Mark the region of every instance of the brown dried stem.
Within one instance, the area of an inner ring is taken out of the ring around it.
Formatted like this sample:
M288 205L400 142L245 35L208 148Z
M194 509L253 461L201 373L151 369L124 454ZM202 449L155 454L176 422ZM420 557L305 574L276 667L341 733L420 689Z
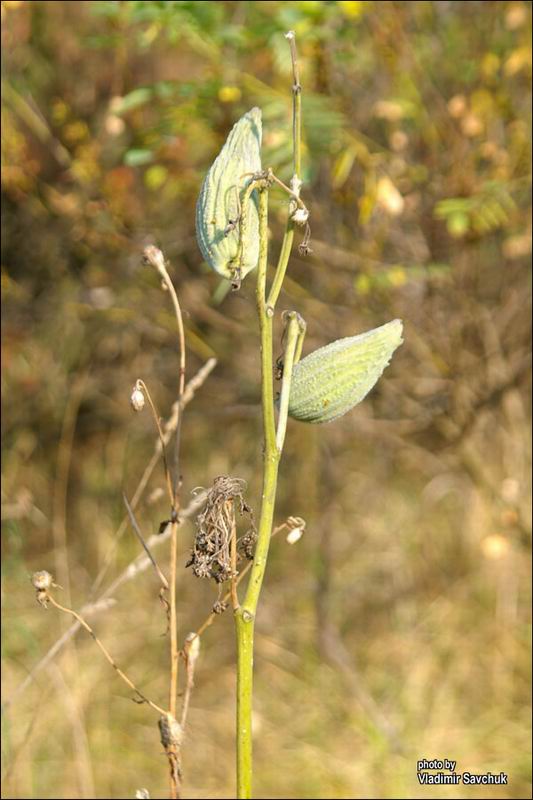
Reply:
M82 609L84 615L99 613L107 610L113 606L115 602L111 596L125 583L134 579L140 574L146 571L151 565L149 558L142 554L134 559L115 579L101 595L98 599L85 605ZM22 694L35 679L36 675L48 666L75 634L79 631L81 624L76 620L50 648L22 682L14 691L11 696L4 704L5 709L19 698ZM179 525L180 527L191 517L195 515L204 503L207 493L203 492L195 497L193 501L181 512ZM159 534L155 534L148 538L147 546L152 550L168 540L171 532Z
M74 617L81 626L89 633L108 661L125 683L137 694L141 701L149 705L160 714L166 713L162 708L153 702L142 693L133 682L118 666L106 648L96 635L93 630L80 614L73 610L58 603L48 591L43 602L48 602L61 611Z
M238 575L237 570L237 537L235 513L234 501L228 501L231 506L231 533L230 548L231 570L231 586L230 590L232 607L234 611L237 611L239 607L239 600L237 590L237 579Z
M174 484L171 490L171 504L172 508L171 529L170 578L170 674L169 703L170 715L176 717L178 680L179 654L177 627L176 589L177 577L177 538L180 476L179 461L180 438L183 412L182 401L185 385L186 356L183 320L180 306L174 286L167 270L163 253L157 248L149 245L144 252L146 260L156 268L162 279L165 286L171 297L177 322L180 358L179 364L178 399L178 415L176 427L175 460ZM178 798L179 788L178 784L179 780L177 770L171 770L171 798Z
M174 508L176 500L174 495L175 487L173 486L167 460L165 441L161 425L161 420L146 384L142 379L138 379L137 384L143 391L146 394L158 432L164 469L165 478L167 485L171 507Z
M171 414L164 426L163 437L164 444L167 445L176 429L180 413L192 400L196 392L203 384L216 365L216 358L210 358L187 384L181 400L174 403L171 410ZM131 500L131 508L135 510L144 492L152 474L162 453L162 445L160 439L156 440L153 454L143 473ZM127 514L123 519L115 535L113 543L107 554L103 565L92 586L91 590L93 595L101 585L112 561L117 546L129 522L129 518Z

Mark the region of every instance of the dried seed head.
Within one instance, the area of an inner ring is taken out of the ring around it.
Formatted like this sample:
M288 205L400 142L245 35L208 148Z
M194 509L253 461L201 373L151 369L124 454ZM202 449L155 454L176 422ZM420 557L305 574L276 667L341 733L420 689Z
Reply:
M309 211L305 208L297 208L292 215L291 219L294 223L302 226L306 224L309 218Z
M136 790L135 796L136 800L149 800L150 796L149 790L145 788L143 788Z
M293 370L289 404L289 416L302 421L317 423L329 422L343 415L361 401L374 386L388 364L394 352L402 342L402 322L398 319L357 336L340 339L313 352L297 363Z
M145 263L148 265L154 266L158 271L165 268L165 259L163 254L160 249L153 245L149 245L144 248L143 255Z
M49 590L53 585L53 578L51 574L45 570L41 570L34 573L31 578L31 581L35 589L39 592L45 592Z
M132 391L130 399L130 403L134 411L138 412L142 411L145 405L145 398L144 393L141 387L140 381L137 381Z
M236 533L236 512L249 515L251 526L244 536L237 540L237 555L239 560L243 555L247 558L253 558L253 549L256 539L256 535L252 510L246 503L243 496L245 485L243 480L226 476L218 476L207 494L205 509L197 516L197 531L192 551L186 567L191 566L195 577L213 579L220 585L239 574L232 569L230 552L232 538Z

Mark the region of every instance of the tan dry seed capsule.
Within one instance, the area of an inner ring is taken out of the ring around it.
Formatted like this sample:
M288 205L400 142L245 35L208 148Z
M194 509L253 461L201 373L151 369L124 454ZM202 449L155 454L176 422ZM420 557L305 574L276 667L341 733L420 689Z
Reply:
M292 545L298 542L302 538L304 531L302 527L295 527L290 530L286 537L286 540L288 544Z
M211 268L229 280L233 280L236 276L240 231L239 224L243 192L253 173L261 172L261 160L260 153L262 129L260 108L253 108L235 124L218 156L205 177L197 203L196 214L196 226L197 240L203 256ZM241 278L257 266L259 255L259 224L256 198L253 194L246 211L243 257L240 274Z
M130 399L130 403L134 411L138 412L142 411L145 405L145 399L144 394L141 388L136 383L132 392Z
M395 350L402 342L402 321L398 319L357 336L340 339L313 352L297 363L293 369L289 403L289 416L302 421L317 423L329 422L343 415L361 401L374 386L388 364Z
M53 585L53 577L48 571L44 570L36 571L32 576L31 581L34 587L38 591L45 592L50 589Z

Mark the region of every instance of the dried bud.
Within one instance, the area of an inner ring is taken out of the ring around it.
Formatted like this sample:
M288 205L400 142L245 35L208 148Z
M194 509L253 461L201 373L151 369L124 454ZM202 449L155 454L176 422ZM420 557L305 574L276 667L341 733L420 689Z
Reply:
M251 175L261 171L260 153L262 130L260 109L254 107L236 123L229 135L220 153L206 175L197 203L196 214L196 229L198 243L203 256L211 268L229 280L237 281L257 266L259 255L259 225L257 201L254 192L248 204L244 221L245 235L242 264L237 263L240 234L241 204L245 187L249 183Z
M291 545L296 543L302 538L304 531L303 527L296 527L288 532L286 539L287 543Z
M51 574L45 570L41 570L34 573L31 578L31 581L35 589L39 592L45 592L49 590L53 585L53 578Z
M213 604L212 611L213 613L219 615L223 613L228 607L228 603L220 600L218 600Z
M295 365L292 376L289 404L289 415L298 420L317 423L329 422L343 415L361 401L374 386L388 364L395 350L402 342L402 322L398 319L359 335L338 340L311 353Z
M307 223L309 216L309 212L306 208L302 208L298 207L294 212L291 218L294 223L298 225L304 225Z
M145 405L145 397L143 392L138 382L134 387L130 399L130 403L134 411L138 412L142 411Z

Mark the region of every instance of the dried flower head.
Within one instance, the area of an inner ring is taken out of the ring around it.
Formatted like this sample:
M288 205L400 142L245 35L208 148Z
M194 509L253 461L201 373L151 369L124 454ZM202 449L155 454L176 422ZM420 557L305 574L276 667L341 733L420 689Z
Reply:
M293 213L291 217L292 221L296 224L302 226L306 224L309 218L309 211L305 208L298 207Z
M213 604L212 611L213 613L219 615L225 612L228 607L228 602L220 600L218 600Z
M234 509L238 508L241 515L248 514L250 521L250 527L242 537L237 540L237 552L238 558L252 559L255 542L257 537L251 508L246 504L243 495L245 484L243 480L226 476L218 476L207 494L205 509L197 518L197 531L191 556L186 566L191 566L195 577L214 579L219 585L237 576L232 569L230 548L236 522Z
M38 591L47 591L54 585L52 576L47 570L41 570L34 573L31 578L31 581L34 587Z

